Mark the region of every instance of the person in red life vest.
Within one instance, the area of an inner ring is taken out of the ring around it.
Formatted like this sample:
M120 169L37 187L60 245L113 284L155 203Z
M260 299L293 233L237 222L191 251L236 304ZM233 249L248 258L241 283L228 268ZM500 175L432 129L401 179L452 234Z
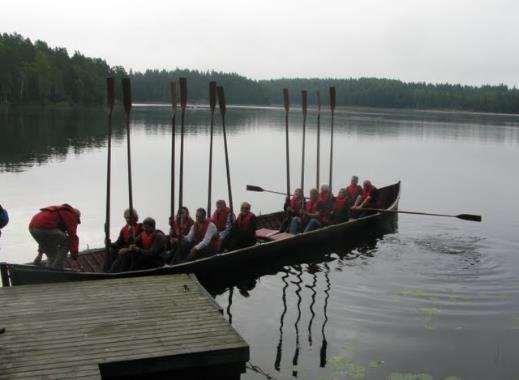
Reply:
M379 200L379 193L378 189L374 186L372 184L368 179L363 182L363 190L361 195L357 199L353 208L353 216L357 218L363 216L368 215L373 212L368 211L364 212L360 212L359 209L366 208L377 208Z
M135 242L136 237L142 232L142 224L138 223L138 212L134 209L126 209L123 214L126 224L121 229L117 240L111 244L110 251L105 253L105 259L103 269L105 272L109 272L114 262L118 257L120 249L125 249Z
M308 232L322 227L331 224L332 213L334 206L334 199L328 185L322 185L318 198L313 211L306 212L307 219L309 218L308 222L305 227L304 232Z
M79 242L77 234L77 228L80 223L80 218L81 214L79 210L67 204L57 206L51 206L40 209L40 212L34 215L29 225L29 232L38 244L38 255L34 261L36 264L40 264L43 252L47 257L47 266L56 269L63 269L63 263L69 250L73 259L77 259Z
M305 202L302 190L300 188L296 188L291 198L287 197L284 206L284 210L286 215L279 229L279 232L287 232L291 222L292 218L296 216L301 216L301 210L304 206Z
M304 210L300 211L301 215L293 217L290 223L289 229L289 233L293 234L297 234L302 232L303 225L307 223L309 219L307 215L315 213L316 206L319 198L319 193L317 189L310 189L310 196L309 200L305 203Z
M188 234L183 241L182 256L186 257L189 260L200 258L200 257L212 254L216 252L219 246L218 242L219 238L216 226L213 222L206 217L206 211L202 208L198 208L196 212L196 220ZM184 259L180 256L180 260Z
M118 257L112 265L111 272L120 272L138 270L148 269L162 266L164 264L162 256L166 246L167 239L163 232L156 228L155 219L148 217L143 220L141 233L136 237L135 244L131 244L128 248L123 248L119 250Z
M351 179L350 185L346 186L346 190L350 199L354 202L357 200L358 196L362 194L363 189L362 188L358 183L359 179L357 178L359 177L354 175Z
M256 237L257 223L256 216L251 211L251 205L247 202L243 202L241 205L240 212L232 229L228 236L228 238L225 243L220 247L221 251L227 250L229 251L251 246L256 244Z
M337 196L334 201L334 205L332 215L332 219L333 223L342 223L348 221L350 214L350 208L352 207L353 203L346 189L342 188L339 192Z
M177 252L181 246L181 239L187 236L191 228L194 223L193 219L190 217L188 208L183 205L178 211L176 216L174 220L170 220L170 229L168 245L168 249L163 256L165 263L170 264L174 258Z
M211 218L211 222L216 226L218 233L220 241L224 241L229 233L235 221L235 216L231 209L227 206L225 200L218 200L216 203L216 209L213 214Z

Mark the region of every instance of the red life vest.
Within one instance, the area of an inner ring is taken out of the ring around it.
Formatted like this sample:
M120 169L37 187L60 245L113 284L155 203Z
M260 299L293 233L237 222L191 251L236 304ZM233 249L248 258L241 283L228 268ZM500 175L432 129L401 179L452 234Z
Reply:
M345 206L348 199L347 197L339 196L335 199L334 207L334 211L337 211L335 212L342 210Z
M139 236L141 244L140 243L141 248L146 249L150 249L152 246L155 239L156 233L156 231L149 233L146 231L142 231L140 235Z
M360 195L361 194L363 190L361 186L360 185L356 185L350 184L346 189L347 192L350 198L354 201L355 201L359 194Z
M219 211L218 210L213 213L211 220L216 226L218 232L225 230L227 221L227 219L231 211L230 208L226 207Z
M305 211L309 213L315 213L315 208L318 202L318 199L317 199L314 201L313 201L310 199L305 205Z
M140 235L142 230L142 225L139 223L137 223L131 226L127 224L121 229L120 234L125 244L129 244L135 235L135 237L136 237Z
M201 242L204 238L208 228L209 224L211 221L207 218L204 223L201 224L197 222L195 222L193 226L194 230L194 245L196 245ZM210 246L211 250L216 251L218 248L218 234L216 233L213 237L210 243Z
M244 231L251 231L252 226L252 222L255 217L254 213L249 212L245 214L241 212L238 216L235 224L238 229Z
M375 187L371 185L367 185L369 186L365 186L362 191L362 197L361 197L363 201L367 198L372 195L373 190L375 190Z
M290 207L297 213L299 213L302 207L302 204L304 204L304 201L300 198L298 198L294 196L292 196L290 200Z
M177 217L175 221L172 223L171 227L171 231L172 235L179 237L182 236L186 236L189 232L191 228L191 227L194 223L194 221L189 217L181 223L180 222L180 218Z

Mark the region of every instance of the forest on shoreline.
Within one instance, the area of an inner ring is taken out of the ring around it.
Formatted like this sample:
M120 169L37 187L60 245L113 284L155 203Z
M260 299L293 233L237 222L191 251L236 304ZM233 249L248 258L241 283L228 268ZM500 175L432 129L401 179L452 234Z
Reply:
M59 47L53 48L43 41L32 41L18 34L0 34L0 105L103 105L105 101L105 77L112 76L119 80L127 75L132 79L133 102L169 102L169 81L181 77L186 77L188 82L188 98L190 103L207 103L208 84L212 79L224 86L228 103L246 105L278 105L282 103L282 88L289 88L293 103L299 103L301 89L309 90L309 104L315 104L315 91L320 90L323 104L327 104L328 86L336 86L337 106L348 106L472 111L476 112L519 113L519 89L501 85L470 86L455 84L409 83L394 79L374 78L307 78L288 78L265 80L254 80L235 73L181 69L169 70L147 70L143 72L126 71L122 66L110 66L104 59L87 57L77 51L70 56L66 49ZM120 97L120 88L116 96Z

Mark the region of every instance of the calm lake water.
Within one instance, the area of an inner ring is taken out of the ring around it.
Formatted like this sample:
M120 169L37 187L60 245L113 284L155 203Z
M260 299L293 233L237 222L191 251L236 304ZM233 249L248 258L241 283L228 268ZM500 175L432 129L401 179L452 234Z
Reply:
M230 273L220 273L228 285L210 288L228 319L251 346L251 360L244 378L359 379L519 379L519 225L517 163L519 156L519 117L509 116L402 111L340 109L336 115L334 190L344 186L352 174L371 179L379 187L402 179L401 209L455 213L482 213L483 224L450 219L400 215L397 230L351 250L323 249L297 263L273 268L269 274L234 281ZM0 116L0 203L10 211L11 221L0 237L0 261L25 262L33 259L36 248L26 229L30 218L43 205L67 202L81 209L84 216L79 231L81 248L101 246L103 239L106 145L106 116L98 110L50 111L27 110ZM262 108L228 108L228 130L234 203L249 200L257 214L279 210L283 200L278 196L244 191L247 183L282 191L285 187L283 110ZM141 216L155 216L159 226L166 231L169 208L170 127L168 106L135 106L132 115L134 203ZM205 108L188 111L185 165L185 202L190 209L206 205L207 189L209 115ZM119 112L114 121L112 231L117 231L123 222L122 211L127 207L126 142ZM221 128L218 121L216 132L213 200L226 196L225 172ZM291 118L292 187L299 183L301 164L301 117L295 110ZM306 189L315 184L315 113L308 114ZM321 181L328 181L329 118L323 114Z

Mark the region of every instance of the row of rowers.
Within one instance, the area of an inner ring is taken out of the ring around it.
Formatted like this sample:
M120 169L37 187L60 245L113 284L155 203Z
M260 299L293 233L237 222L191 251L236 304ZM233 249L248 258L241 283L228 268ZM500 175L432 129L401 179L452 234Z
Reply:
M182 206L174 220L170 220L170 232L168 236L158 229L153 218L147 217L140 224L137 211L128 209L123 213L126 223L115 242L109 244L109 249L106 253L103 268L104 272L119 272L152 268L198 258L218 252L236 249L256 244L256 216L250 212L250 204L243 202L237 219L222 199L216 203L216 209L211 218L206 218L206 211L202 208L196 209L195 222L190 216L187 208ZM44 207L33 217L29 225L29 232L38 244L38 253L33 263L42 266L43 254L47 257L46 265L51 268L62 269L69 250L73 259L77 259L79 240L77 232L81 214L79 210L67 204L57 206Z

